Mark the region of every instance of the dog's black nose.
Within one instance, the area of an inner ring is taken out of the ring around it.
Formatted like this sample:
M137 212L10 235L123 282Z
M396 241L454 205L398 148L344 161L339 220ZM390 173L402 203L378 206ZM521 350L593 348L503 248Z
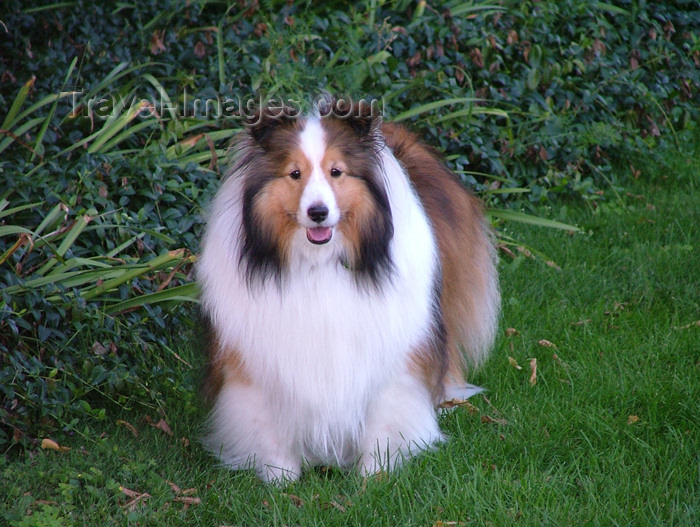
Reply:
M325 205L321 204L314 204L308 208L307 213L311 220L317 223L321 223L327 218L329 211Z

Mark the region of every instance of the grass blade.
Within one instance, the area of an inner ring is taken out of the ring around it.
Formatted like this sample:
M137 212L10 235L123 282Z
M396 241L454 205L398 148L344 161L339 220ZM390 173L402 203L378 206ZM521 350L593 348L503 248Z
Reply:
M487 214L492 217L506 220L535 225L543 227L553 228L571 231L577 231L581 230L577 227L557 221L530 215L525 213L503 209L487 208Z
M134 105L133 102L127 113L111 122L107 121L95 141L88 149L88 153L104 153L103 145L125 127L140 114L141 110L150 104L147 100L142 100Z
M1 153L17 140L27 148L31 150L31 147L23 143L23 141L19 138L25 133L44 121L45 117L38 117L33 119L32 119L21 125L10 133L8 133L6 138L0 142L0 153ZM10 132L3 128L2 131Z
M594 9L598 9L609 12L610 14L617 15L629 16L630 12L627 10L609 3L603 2L593 2L589 5Z
M196 283L189 283L183 285L129 299L109 307L105 310L109 314L114 314L125 310L143 306L147 304L152 304L175 301L180 302L198 302L199 289Z
M178 249L174 251L168 251L145 263L123 273L117 277L106 281L100 285L82 294L82 298L86 300L91 300L108 291L141 275L161 268L170 265L182 262L185 258L185 249Z
M37 77L34 76L26 82L20 89L18 94L14 100L0 128L4 130L9 130L26 99L30 90L34 85Z
M178 162L183 166L189 163L201 164L205 164L211 161L212 157L211 151L206 151L198 153L189 155L178 159ZM216 154L219 159L226 155L227 150L223 149L216 149Z
M392 119L393 122L399 122L436 109L445 106L457 104L472 104L480 100L475 98L449 98L451 99L446 99L424 104L401 113Z
M225 67L224 50L222 32L223 34L223 24L225 17L225 15L219 23L217 33L217 51L218 65L219 87L220 91L224 85L225 87Z
M495 108L475 106L466 110L461 110L449 113L439 117L436 122L442 122L451 119L466 117L476 114L494 115L508 119L509 119L509 115L506 111Z
M78 257L71 258L67 260L61 265L54 269L54 273L61 273L66 272L81 266L90 269L96 268L103 269L114 269L114 262L108 263L104 261L101 261L102 257L97 256L88 258Z
M171 100L166 91L162 85L153 75L149 73L143 74L143 78L150 82L158 92L161 101L166 104L160 107L167 110L173 120L177 120L177 114L176 109L173 105Z
M450 9L451 15L454 16L467 17L470 15L474 15L479 12L488 12L492 11L497 12L502 12L506 10L504 6L484 4L486 5L476 5L472 2L468 2Z
M240 129L226 129L228 130L223 130L206 133L200 133L196 135L188 137L169 147L166 152L166 157L169 159L174 159L185 154L194 147L207 144L205 136L209 136L210 140L217 142L233 137L238 133Z
M58 104L59 99L57 98L54 102L38 134L34 143L34 150L31 159L32 161L37 155L42 159L44 150L43 145L43 139L54 115ZM78 61L78 57L76 55L71 63L65 77L61 89L61 93L65 93L63 90L71 75Z
M487 179L491 179L505 183L510 183L511 179L501 176L497 176L489 173L477 171L460 170L456 170L455 173L462 175L479 176ZM458 156L452 156L453 158ZM450 159L449 157L446 159Z
M521 187L515 187L511 188L486 189L481 191L481 193L486 194L515 194L530 193L532 189Z
M106 257L110 258L114 257L130 246L138 240L143 238L146 235L143 232L133 236L106 254Z
M23 289L30 289L37 288L52 283L59 284L64 287L69 288L92 282L109 277L115 274L120 275L121 271L117 270L110 272L103 269L95 270L81 270L69 271L58 273L53 273L46 276L42 276L25 281L22 285L14 285L6 288L5 291L11 294L19 291Z
M169 245L175 244L175 240L171 237L164 234L158 230L141 228L136 236L137 238L145 235L149 235L162 241ZM103 223L99 225L93 225L89 226L86 230L88 231L97 229L112 228L123 228L125 225L117 224L111 224ZM115 249L107 255L113 256L118 253L113 254L111 253L117 249ZM131 238L130 241L131 244Z
M35 112L39 109L47 105L51 104L60 99L70 96L74 92L61 92L48 95L44 97L23 111L16 117L15 121L18 122L22 120L29 115Z
M5 226L0 226L0 237L5 236L21 233L27 234L31 234L31 230L24 227L12 225Z
M82 231L86 228L89 222L97 215L97 211L94 209L90 209L83 215L78 217L71 229L70 229L60 245L56 250L56 255L49 259L37 272L38 276L44 276L66 253L73 244Z
M33 239L35 239L48 227L54 224L60 217L63 213L63 205L59 203L52 209L42 221L34 232Z
M62 8L76 6L79 2L73 2L68 1L64 2L59 2L51 3L47 5L30 8L23 11L24 13L29 14L38 13L42 13L49 10L62 9Z
M111 152L114 147L123 141L128 137L132 136L144 129L158 124L155 119L150 119L128 128L103 145L100 150L101 153ZM151 143L149 141L144 147Z
M64 256L80 234L97 213L96 209L91 208L83 215L79 216L76 222L62 242L57 251L60 257Z
M134 66L129 69L129 63L123 62L115 66L106 77L85 95L89 96L106 92L105 88L110 84L128 74L144 67L144 64Z
M0 203L0 218L14 214L18 212L32 208L42 204L42 202L37 202L23 205L4 210L9 202L3 199Z

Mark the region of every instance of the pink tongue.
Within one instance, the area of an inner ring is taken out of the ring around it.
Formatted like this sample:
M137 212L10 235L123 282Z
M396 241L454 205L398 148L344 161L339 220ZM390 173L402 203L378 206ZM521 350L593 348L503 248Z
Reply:
M331 239L332 233L332 227L316 227L314 228L307 228L307 239L313 243L322 244L327 242Z

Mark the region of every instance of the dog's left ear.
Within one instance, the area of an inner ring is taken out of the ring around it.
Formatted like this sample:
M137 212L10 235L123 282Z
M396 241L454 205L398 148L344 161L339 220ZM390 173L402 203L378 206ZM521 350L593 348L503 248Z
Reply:
M357 101L347 98L336 98L326 101L325 107L320 108L320 112L322 117L329 115L342 120L348 124L361 138L372 134L381 127L381 116L378 110L378 105L376 100L368 101L364 99Z
M348 124L362 137L372 135L370 134L381 127L381 118L370 115L353 115L348 118Z

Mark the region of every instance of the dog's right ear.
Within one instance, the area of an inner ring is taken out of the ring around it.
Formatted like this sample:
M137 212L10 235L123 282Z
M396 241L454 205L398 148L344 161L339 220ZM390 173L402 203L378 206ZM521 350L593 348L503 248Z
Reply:
M280 126L292 126L296 121L299 115L298 109L287 106L267 106L269 107L260 108L253 116L248 118L246 123L250 134L254 141L264 148L267 146L272 132Z

